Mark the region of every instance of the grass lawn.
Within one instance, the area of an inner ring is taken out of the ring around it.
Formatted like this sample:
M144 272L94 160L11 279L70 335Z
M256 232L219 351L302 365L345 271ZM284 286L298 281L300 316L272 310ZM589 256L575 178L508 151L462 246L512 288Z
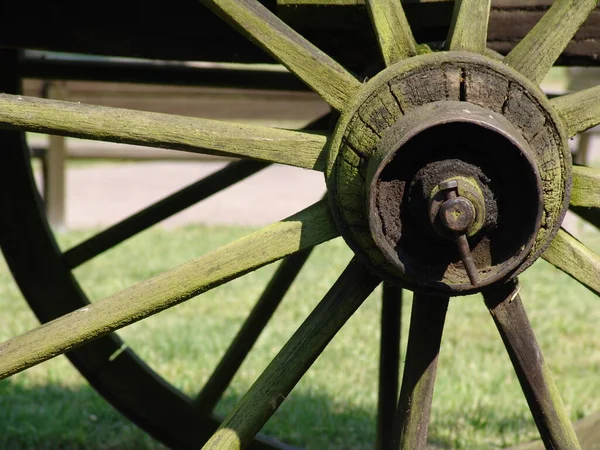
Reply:
M492 321L479 296L452 299L446 323L430 428L430 440L440 448L479 449L502 447L536 438L537 434L506 353ZM267 425L265 432L293 444L310 449L373 449L377 382L380 294L378 290L350 320ZM0 382L0 449L153 449L162 447L131 425L94 393L63 356ZM189 395L194 396L205 382L275 268L267 267L128 328L119 333L154 369ZM600 409L600 330L600 304L595 296L541 260L522 277L524 303L573 421ZM243 235L250 230L235 228L195 226L174 231L151 230L77 269L75 275L94 301ZM352 256L340 238L317 248L217 408L224 414L231 408L329 288ZM15 286L4 264L0 261L0 341L35 327L36 321ZM82 232L60 235L61 245L67 248L83 238ZM403 319L403 342L405 346L411 302L406 300ZM599 251L600 241L590 234L586 242Z

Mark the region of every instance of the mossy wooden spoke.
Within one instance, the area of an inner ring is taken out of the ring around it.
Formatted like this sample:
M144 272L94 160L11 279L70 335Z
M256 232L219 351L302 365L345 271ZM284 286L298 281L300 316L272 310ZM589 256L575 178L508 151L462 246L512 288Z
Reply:
M75 268L128 239L173 215L230 186L267 167L267 163L255 161L238 161L230 164L224 168L160 200L103 231L82 242L64 253L64 259L69 268Z
M566 410L541 351L519 295L519 286L515 283L509 283L484 294L485 302L499 331L516 373L538 429L546 448L561 450L572 450L580 448L578 441Z
M318 170L324 170L325 157L323 149L328 138L321 134L231 123L213 120L89 105L5 94L0 94L0 128L43 133L177 150L222 156L252 159Z
M589 208L593 207L597 208L600 207L600 170L582 166L574 166L572 170L573 176L573 182L570 203L571 206L585 207Z
M424 450L426 446L428 428L440 347L444 324L449 301L448 297L437 297L419 294L414 294L413 303L409 333L408 344L399 402L395 420L394 441L394 448L406 450Z
M487 45L487 37L488 27L491 5L491 0L456 0L454 8L454 13L446 45L449 50L461 50L474 52L482 54L486 51Z
M504 59L505 63L522 73L532 81L539 84L543 79L592 10L597 6L599 0L556 0L542 18L526 36Z
M544 259L596 293L600 295L600 257L586 246L566 231L561 229L543 255Z
M400 0L367 0L367 6L376 34L379 45L386 65L390 66L401 60L418 54L418 48Z
M291 256L283 260L261 296L223 357L198 396L195 403L195 407L200 410L211 412L224 393L236 373L277 308L307 260L312 250L308 249Z
M342 110L353 95L357 93L361 85L357 79L339 64L301 36L283 22L256 0L201 0L201 2L233 25L241 32L263 48L295 74L314 90L335 109Z
M6 377L77 347L87 342L173 306L251 271L284 257L339 236L325 200L317 203L289 218L269 226L227 245L102 300L84 307L39 327L25 334L0 344L0 379Z
M572 137L582 132L600 124L600 85L574 93L562 96L552 99L551 103L560 116L567 129L568 136Z
M353 259L339 278L315 309L285 345L221 425L219 429L203 448L207 450L244 449L273 414L330 341L379 283L381 279L371 274L358 260Z
M400 342L402 311L402 289L387 282L383 285L381 321L380 351L379 362L379 381L376 450L387 450L391 448L393 437L393 428L395 413L397 407L399 386L400 350Z

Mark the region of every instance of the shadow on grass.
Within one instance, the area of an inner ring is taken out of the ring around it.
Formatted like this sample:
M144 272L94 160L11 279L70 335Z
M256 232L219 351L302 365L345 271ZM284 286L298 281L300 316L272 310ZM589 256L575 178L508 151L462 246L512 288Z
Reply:
M0 446L3 450L88 449L165 449L162 445L152 439L116 411L87 385L71 388L56 385L28 386L9 380L0 381ZM264 429L264 433L292 445L308 449L372 449L375 437L375 412L313 392L299 392L292 394ZM460 413L437 421L432 428L430 448L469 448L469 444L452 431L457 422L466 422L468 427L502 430L513 436L523 424L523 416L501 417L493 411L481 411L478 418L460 417ZM227 411L239 398L239 394L225 396L219 407L219 411ZM460 434L460 426L455 431Z

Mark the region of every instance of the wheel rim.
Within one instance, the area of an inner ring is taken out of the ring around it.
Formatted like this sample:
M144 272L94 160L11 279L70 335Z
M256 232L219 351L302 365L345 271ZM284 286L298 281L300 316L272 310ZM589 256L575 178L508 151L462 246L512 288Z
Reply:
M279 153L267 145L257 153L245 153L232 141L216 141L207 134L199 136L200 144L178 141L171 143L174 148L201 146L205 151L240 156L310 168L325 169L329 185L331 206L335 227L323 202L228 249L237 252L263 239L275 247L261 258L250 258L214 279L195 280L179 292L109 318L103 326L90 325L72 338L59 337L60 323L72 324L72 316L65 316L53 326L32 333L32 337L49 333L56 350L43 349L33 356L23 356L29 337L16 338L3 347L13 352L0 373L6 376L146 316L173 305L207 289L287 255L302 252L341 233L369 269L354 259L320 304L208 442L205 448L234 448L248 446L271 414L339 329L383 278L417 291L417 309L413 312L405 372L393 433L380 433L380 449L392 445L404 448L424 448L437 359L448 300L448 278L429 291L422 280L406 280L385 267L385 258L370 253L373 248L368 238L357 238L352 208L363 201L345 204L351 180L339 179L339 164L357 167L350 156L339 158L338 149L347 144L356 152L363 145L350 142L356 131L354 115L366 104L364 97L372 95L373 81L364 86L348 72L289 29L256 2L245 0L233 4L222 0L207 1L203 3L237 25L325 99L335 109L344 113L327 148L329 161L326 167L323 155L324 140L309 135L268 132L275 142L305 143L302 159ZM541 105L543 122L536 130L512 122L531 147L536 139L541 140L542 158L531 163L534 182L527 185L532 197L543 197L528 233L533 238L522 246L526 254L487 283L476 284L482 273L470 273L468 260L458 245L464 273L457 292L471 292L481 289L510 356L545 444L554 448L577 448L578 444L523 309L515 277L541 256L598 293L598 257L559 228L569 203L571 180L569 155L565 143L566 139L600 122L598 106L581 100L591 97L598 104L600 89L596 88L547 102L536 87L595 5L596 0L581 0L577 6L558 0L527 37L502 61L510 67L509 84L524 86L524 97ZM378 78L398 75L391 68L430 59L438 64L477 61L478 67L496 67L499 73L505 68L488 57L469 55L486 53L485 42L491 1L457 1L446 54L418 56L428 50L415 43L399 1L366 2L388 67ZM14 128L96 138L124 140L121 130L112 130L106 136L110 117L98 127L74 128L67 119L78 115L77 109L56 103L32 102L32 107L48 107L48 111L62 116L55 124L43 114L33 117L22 98L3 97L1 122ZM600 185L598 174L575 170L574 208L600 207L587 191ZM121 298L114 296L88 309L100 313ZM455 195L463 197L456 174L437 184L454 182ZM237 135L251 141L251 136L266 130L244 130ZM111 111L84 110L103 121ZM15 135L2 133L8 145L17 147ZM292 236L293 243L274 244L286 233ZM282 373L282 361L293 361L292 369ZM165 145L165 136L154 136L153 145ZM48 236L47 225L41 220L39 235ZM119 350L119 342L111 341L110 355ZM125 138L137 143L147 141L137 135ZM523 98L515 113L532 112L523 106ZM459 87L457 101L469 102ZM377 134L377 117L367 127ZM145 284L134 292L152 294ZM192 266L180 267L178 274L187 274ZM159 123L160 117L142 117L152 123ZM200 262L210 265L213 260L209 256ZM158 276L156 281L169 282L168 278ZM468 200L477 214L476 201ZM564 25L554 34L555 23ZM472 288L464 288L467 277ZM223 131L236 133L231 126ZM368 141L364 131L359 138ZM467 230L461 233L464 244ZM507 134L519 141L512 131ZM400 105L402 115L408 115Z

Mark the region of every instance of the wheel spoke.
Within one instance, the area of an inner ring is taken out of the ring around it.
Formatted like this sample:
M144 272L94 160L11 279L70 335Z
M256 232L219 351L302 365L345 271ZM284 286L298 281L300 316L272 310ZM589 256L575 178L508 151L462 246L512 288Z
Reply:
M189 207L267 167L267 163L252 161L239 161L230 164L224 168L192 184L132 215L118 223L86 240L65 252L63 257L68 267L73 269L139 233Z
M387 450L391 448L393 436L393 424L398 400L400 355L400 340L402 309L402 289L385 282L383 288L381 322L379 381L376 450Z
M542 257L547 261L596 293L600 295L600 257L566 231L561 229L553 240L551 244Z
M595 207L600 207L600 170L581 166L574 166L572 169L573 181L570 205L574 206L590 208Z
M0 94L0 128L13 129L130 144L231 157L247 158L324 171L325 157L323 150L328 138L321 134L238 124L213 120L98 106L4 94Z
M307 260L311 252L310 249L298 253L283 260L255 306L202 390L196 400L195 407L200 410L208 412L212 411L229 385L258 338Z
M563 403L546 364L521 300L517 283L508 283L484 294L485 302L499 331L516 373L534 419L546 448L571 450L580 448L577 438Z
M483 54L487 47L487 38L489 19L491 7L491 0L457 0L455 3L453 17L447 41L447 49L457 51L464 50Z
M353 95L357 93L361 85L357 79L340 65L301 36L283 22L256 0L201 0L201 2L233 25L243 34L258 44L313 89L336 110L341 111Z
M596 86L591 88L574 93L554 98L551 103L562 119L567 129L568 137L572 137L583 131L587 130L600 124L600 86Z
M408 344L401 390L395 422L394 438L395 448L410 450L418 450L425 449L439 353L445 318L449 301L447 297L435 297L426 295L414 294Z
M319 202L289 218L260 230L200 257L100 301L81 308L0 345L0 379L11 375L70 350L87 342L180 303L251 271L284 257L314 246L333 238L339 235L325 201Z
M417 45L400 0L367 0L367 6L384 60L387 66L391 66L399 61L418 54Z
M354 259L315 309L285 345L221 425L219 429L203 448L212 450L245 448L256 434L263 426L339 330L379 283L380 279L370 273L361 263Z
M540 20L518 45L504 58L504 62L520 72L532 81L539 84L543 79L582 24L597 4L597 0L556 0Z

